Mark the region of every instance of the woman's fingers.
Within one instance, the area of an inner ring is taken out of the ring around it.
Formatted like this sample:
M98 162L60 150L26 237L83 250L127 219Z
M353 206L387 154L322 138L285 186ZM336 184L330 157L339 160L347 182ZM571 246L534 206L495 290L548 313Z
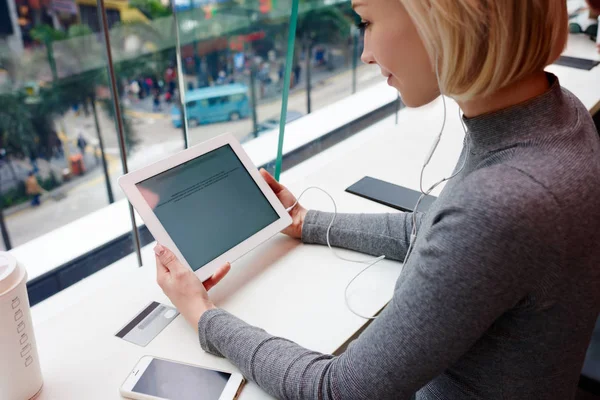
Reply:
M203 282L204 287L208 291L213 287L219 283L227 274L230 271L231 267L230 263L226 263L226 264L219 268L210 278Z
M275 180L275 178L270 174L265 169L261 168L260 171L261 174L265 180L271 188L276 194L285 189L285 187Z
M263 177L273 191L284 206L285 207L289 207L296 203L296 200L292 193L284 186L275 180L273 176L269 174L266 170L262 169L261 168L260 172Z
M168 278L170 274L174 274L176 276L182 275L181 273L187 269L179 262L174 253L158 243L154 249L156 255L157 275L157 281L162 285ZM222 280L230 270L231 266L227 263L221 267L207 280L203 284L206 291L208 291Z
M159 260L161 265L169 271L167 272L178 272L185 268L179 261L174 253L162 245L157 243L154 249L156 255L158 260Z
M155 256L156 260L156 268L157 266L156 273L157 273L156 278L157 283L162 287L163 283L165 282L168 277L169 271L162 264L160 260L157 255Z
M164 265L157 254L155 254L156 263L157 271L157 281L160 282L164 280L166 275L170 272L169 271ZM159 245L157 242L157 246Z
M157 269L157 273L160 274L165 274L169 272L169 271L163 264L158 255L155 255Z

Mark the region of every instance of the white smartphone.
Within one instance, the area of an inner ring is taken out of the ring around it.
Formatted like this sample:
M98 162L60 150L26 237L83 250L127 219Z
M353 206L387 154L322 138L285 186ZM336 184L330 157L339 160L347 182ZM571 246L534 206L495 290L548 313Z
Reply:
M245 382L241 374L208 369L197 366L144 355L138 362L120 388L121 395L127 398L139 400L196 400L200 398L208 400L236 400Z

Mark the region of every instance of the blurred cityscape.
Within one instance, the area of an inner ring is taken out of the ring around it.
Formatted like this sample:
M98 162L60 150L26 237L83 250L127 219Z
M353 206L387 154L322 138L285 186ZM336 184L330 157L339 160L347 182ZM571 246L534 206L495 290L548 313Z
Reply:
M107 53L97 0L0 0L0 214L1 248L17 246L109 204L123 197L115 182L122 172L114 104L107 67ZM226 132L232 133L241 141L247 141L278 127L285 73L291 0L172 0L104 0L112 57L127 149L129 169L135 169L183 149L186 143L182 114L187 118L189 146ZM363 40L349 1L301 1L292 62L287 123L381 80L379 70L370 66L359 66ZM179 46L181 61L176 60Z

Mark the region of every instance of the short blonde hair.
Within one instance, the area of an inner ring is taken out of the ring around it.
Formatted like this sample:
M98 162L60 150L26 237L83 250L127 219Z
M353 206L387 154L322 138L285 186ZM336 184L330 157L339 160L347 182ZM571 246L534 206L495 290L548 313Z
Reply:
M565 0L400 0L411 17L433 62L438 62L441 89L444 94L459 99L465 100L482 95L488 95L532 73L541 71L559 57L566 44L568 33L568 14Z

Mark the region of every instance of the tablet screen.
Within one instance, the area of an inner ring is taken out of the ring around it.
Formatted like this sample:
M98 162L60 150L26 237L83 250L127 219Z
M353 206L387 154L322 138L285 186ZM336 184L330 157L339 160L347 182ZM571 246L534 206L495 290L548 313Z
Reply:
M226 145L138 183L136 186L167 232L194 271L200 268L279 219L278 215L230 146Z

